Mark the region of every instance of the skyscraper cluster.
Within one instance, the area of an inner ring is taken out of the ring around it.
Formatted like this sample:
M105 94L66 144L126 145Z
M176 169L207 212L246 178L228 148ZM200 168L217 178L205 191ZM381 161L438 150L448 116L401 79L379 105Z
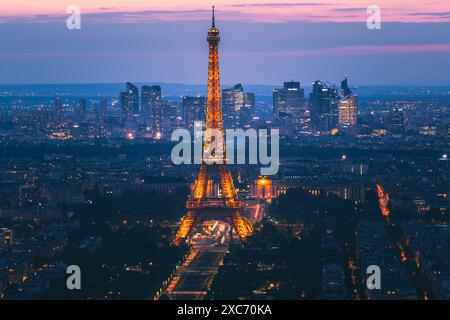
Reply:
M305 100L305 89L296 81L283 82L283 88L274 88L273 93L273 125L279 128L282 136L293 137L300 133L319 135L333 134L339 131L353 132L357 123L358 97L349 87L347 79L343 79L340 92L335 86L318 80L313 83L309 98ZM145 120L145 125L155 136L168 135L174 128L181 127L194 128L194 121L205 121L206 103L206 96L183 96L180 101L171 101L163 98L161 86L157 85L143 85L140 89L134 84L127 82L125 91L120 93L120 101L122 120L133 120L133 116L138 115ZM243 85L239 83L231 87L223 89L221 98L224 124L225 128L247 128L266 124L264 119L259 122L259 113L256 109L256 99L254 93L245 91ZM86 109L86 101L79 100L79 111ZM55 100L55 106L60 105Z
M273 91L273 108L275 124L279 126L282 135L292 135L294 131L302 131L306 130L313 133L324 134L328 134L340 129L354 128L356 125L358 102L357 95L352 92L348 86L347 78L341 82L341 91L340 95L335 87L318 80L313 83L312 90L309 97L309 104L305 102L304 93L304 89L300 87L300 83L292 81L284 83L283 88L278 88Z
M142 113L146 118L152 130L155 134L162 131L164 126L163 119L163 104L161 92L161 87L156 85L154 86L149 86L145 85L141 87L141 91L140 102L139 99L139 88L131 83L127 82L125 91L120 93L120 104L123 118L125 119L135 114Z
M120 102L122 117L123 120L132 119L134 115L142 115L145 119L147 123L154 135L167 133L175 127L182 125L189 128L194 128L194 121L205 121L206 103L206 96L182 96L181 103L164 99L163 100L161 86L157 85L149 86L144 84L140 90L140 100L138 87L127 81L125 91L120 93ZM222 90L222 102L224 123L226 128L243 128L249 125L255 112L255 93L245 92L242 84L236 84L235 86Z

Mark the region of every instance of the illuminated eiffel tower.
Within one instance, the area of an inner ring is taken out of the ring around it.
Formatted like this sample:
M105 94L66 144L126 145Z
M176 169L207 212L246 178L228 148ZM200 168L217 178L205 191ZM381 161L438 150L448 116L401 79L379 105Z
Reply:
M181 223L174 242L178 244L189 235L195 225L207 220L218 220L226 222L235 230L241 239L244 239L252 234L253 228L251 224L243 214L244 203L238 199L231 174L226 163L225 143L223 139L224 135L219 72L219 65L218 46L220 39L219 31L215 26L214 8L213 6L212 17L212 25L208 32L209 54L208 81L208 93L206 115L206 133L203 145L203 151L204 155L197 181L196 179L193 195L186 203L186 213ZM217 175L220 179L221 190L223 196L219 198L214 198L207 196L209 190L211 185L211 177ZM207 154L213 144L216 146L216 150L221 150L221 152ZM214 132L217 134L212 135L207 132ZM218 159L222 161L213 161Z

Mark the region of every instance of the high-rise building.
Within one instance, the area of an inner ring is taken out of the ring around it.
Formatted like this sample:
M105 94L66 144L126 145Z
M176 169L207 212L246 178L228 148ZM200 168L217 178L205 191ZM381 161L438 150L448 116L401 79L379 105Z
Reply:
M347 79L344 79L341 83L341 93L343 97L340 101L338 109L338 123L339 127L344 128L355 127L357 123L358 98L358 96L352 92L349 88Z
M234 99L234 95L232 87L227 89L223 89L222 92L223 117L224 125L229 128L233 127L235 120L234 122L236 111L235 113Z
M188 127L193 127L195 121L205 121L206 113L206 98L201 96L195 97L185 96L182 100L183 119Z
M300 87L300 82L291 81L289 82L284 82L283 88L274 89L273 94L274 118L278 119L280 113L286 113L291 115L295 118L302 111L304 111L304 89Z
M404 126L405 118L406 120L405 114L402 108L393 108L389 113L386 125L388 130L392 133L403 133L404 131Z
M242 84L236 84L235 86L229 89L225 89L224 91L226 92L230 92L231 94L231 98L232 106L231 106L236 112L240 110L244 105L244 90Z
M314 130L322 133L326 133L331 131L337 124L337 109L339 98L336 88L332 88L318 80L313 83L312 91L310 95L310 110L311 122Z
M170 134L174 129L178 127L178 123L177 119L178 115L178 107L179 103L178 102L168 101L163 101L161 110L162 109L163 110L162 115L162 126L157 132L157 133L164 133L164 135Z
M239 118L241 126L246 126L250 124L252 117L252 116L255 112L255 106L256 102L255 95L254 93L244 92L244 105L241 109L239 114Z
M139 111L139 92L138 88L134 85L128 82L126 84L126 91L120 93L120 98L121 106L123 114L127 114L138 113Z
M357 96L350 96L343 99L339 102L339 126L342 127L352 127L356 126L357 120L357 109L358 101Z
M244 126L248 124L255 107L255 95L252 93L244 92L243 84L236 84L234 87L222 90L223 115L224 123L227 127L239 127Z
M163 120L164 115L163 113L164 105L162 99L161 87L158 85L153 86L142 86L141 91L141 111L150 116L150 121L152 129L154 133L161 133L164 125Z
M301 130L305 115L306 115L306 111L304 107L304 89L300 87L300 83L292 81L290 82L284 82L283 88L274 89L273 94L273 108L274 120L280 128L280 133L286 136L290 136L294 134L294 130Z
M341 83L341 95L345 97L348 96L352 95L352 91L350 89L348 85L348 80L346 77Z
M256 99L255 98L255 94L253 93L245 92L244 95L244 107L248 108L251 112L252 113L254 112L255 108Z
M162 98L161 93L161 87L157 85L155 86L147 86L145 85L141 87L141 112L152 114L153 110L158 108L160 103L161 103Z

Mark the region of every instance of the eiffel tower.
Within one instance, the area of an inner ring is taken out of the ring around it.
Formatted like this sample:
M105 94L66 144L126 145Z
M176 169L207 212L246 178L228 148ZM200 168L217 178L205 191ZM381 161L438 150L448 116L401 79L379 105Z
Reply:
M212 11L212 25L208 32L207 38L209 45L208 91L206 114L206 133L203 145L203 151L204 155L200 167L200 171L196 181L192 197L187 201L186 206L187 210L174 240L175 244L178 244L190 234L194 226L199 224L203 221L210 220L218 220L226 222L235 230L241 239L244 239L252 234L253 228L250 222L243 214L244 203L238 199L231 174L226 163L225 143L223 139L224 135L222 112L219 67L218 45L220 40L219 30L215 26L214 5ZM211 181L213 176L218 176L220 183L223 197L215 198L208 196L208 191L211 187ZM222 150L219 153L208 152L213 144L215 145L217 150ZM213 136L207 133L212 132L218 133Z

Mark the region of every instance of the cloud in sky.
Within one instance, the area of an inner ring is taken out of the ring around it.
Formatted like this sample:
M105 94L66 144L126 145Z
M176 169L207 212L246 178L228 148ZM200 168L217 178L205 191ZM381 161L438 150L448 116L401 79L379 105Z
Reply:
M332 5L328 3L312 2L293 2L289 3L285 2L272 2L266 3L262 2L260 3L250 3L232 4L228 6L233 7L300 7L298 6L302 7L323 6L329 6Z
M411 16L428 16L445 17L450 17L450 11L446 12L422 12L410 13ZM450 4L449 5L450 7Z

